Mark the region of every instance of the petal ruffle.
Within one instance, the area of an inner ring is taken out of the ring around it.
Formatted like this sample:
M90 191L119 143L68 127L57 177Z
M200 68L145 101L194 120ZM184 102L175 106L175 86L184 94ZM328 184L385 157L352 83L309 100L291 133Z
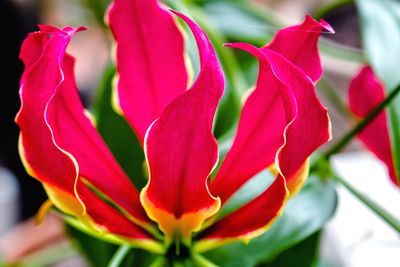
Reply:
M262 170L274 163L277 152L284 142L284 129L290 120L286 114L284 102L282 98L282 90L285 90L277 77L274 76L270 66L267 64L260 64L259 74L256 86L252 93L247 98L241 113L237 132L232 146L225 158L214 180L211 185L211 191L215 196L219 196L223 204L246 182L252 177Z
M350 83L348 94L349 98L349 106L351 110L357 117L361 119L367 116L369 112L385 98L385 91L383 85L374 74L370 66L365 66L360 71L353 79ZM396 175L394 164L388 125L388 117L386 111L382 111L365 129L358 134L358 137L370 151L374 153L387 167L391 180L397 185L399 185L399 180Z
M301 69L315 82L322 76L322 68L318 48L318 39L322 31L326 31L334 34L334 31L328 23L323 20L317 21L307 15L302 24L285 28L279 31L278 32L271 43L267 45L264 49L268 49L276 51Z
M188 79L184 59L184 42L183 37L170 12L160 7L157 0L115 0L110 7L108 15L109 24L116 40L116 57L118 74L117 99L116 103L135 131L142 144L147 129L154 120L159 117L165 107L178 95L186 91Z
M277 150L284 142L284 129L291 121L295 115L286 114L290 105L295 105L291 98L291 93L284 93L283 84L280 79L269 66L260 64L260 72L255 89L248 97L242 110L237 133L234 142L223 163L212 185L212 192L221 198L223 203L241 186L249 179L260 171L274 163ZM332 28L324 21L317 22L308 15L302 24L286 28L279 31L271 43L260 50L277 52L306 73L314 82L320 78L322 70L317 44L320 33L324 30L333 32ZM298 179L297 182L290 181L288 185L294 193L301 183ZM320 108L319 102L314 96L312 101L318 102L316 109ZM293 96L297 99L297 95Z
M330 122L326 110L321 104L315 94L313 83L302 71L277 53L266 48L261 49L245 44L233 44L229 46L243 49L251 53L260 60L260 70L256 88L247 99L240 118L238 131L231 149L228 153L212 185L212 193L220 197L223 203L249 179L263 169L277 161L277 167L286 178L290 192L295 193L300 187L305 178L296 174L312 152L330 138ZM296 176L300 179L290 179ZM279 150L280 156L276 158Z
M138 193L117 163L86 116L78 95L73 76L73 58L65 53L65 49L76 30L68 27L61 30L48 26L42 26L41 31L29 35L22 48L21 57L25 65L25 71L22 78L20 91L22 106L15 120L21 129L20 150L21 156L29 173L40 181L69 195L82 205L83 210L100 212L95 200L83 203L82 199L89 198L89 190L84 190L87 186L82 184L83 179L95 187L129 213L139 223L148 224L148 219L140 204ZM107 227L107 221L97 221L92 212L88 214L99 224Z
M149 182L141 194L142 203L150 217L158 223L160 228L171 242L173 238L181 238L184 242L188 240L193 231L199 230L204 220L218 212L220 205L220 200L212 196L208 191L207 181L218 160L218 150L217 143L212 133L213 118L224 88L224 77L216 55L212 46L205 33L192 21L184 15L176 13L183 19L193 32L199 48L201 67L199 75L192 88L172 101L160 116L148 130L145 141L145 153L148 161L150 177Z
M276 160L276 164L281 174L285 177L287 185L291 195L295 194L300 188L308 174L309 164L308 159L311 154L320 146L331 139L331 125L327 109L322 105L317 97L314 86L310 79L298 68L279 54L271 50L263 49L264 59L267 58L275 75L288 90L284 94L283 99L285 99L286 115L291 118L284 131L285 141L284 145L279 150Z
M258 123L259 128L265 127L271 131L265 131L263 138L258 137L259 144L258 153L253 154L253 163L243 149L243 154L236 152L246 159L243 170L250 167L245 164L250 164L251 169L256 164L263 165L257 161L264 154L270 154L268 161L264 157L264 169L275 160L278 177L272 185L261 195L241 208L216 223L206 230L196 249L202 251L239 239L247 240L260 234L267 230L272 221L277 218L287 198L286 185L292 195L298 190L308 175L309 165L308 157L319 146L330 139L330 123L327 111L320 103L315 94L313 83L305 73L282 56L274 51L267 49L259 49L248 44L238 43L229 46L242 49L250 53L260 60L260 71L257 86L246 102L240 123L249 123L244 119L256 118L264 103L262 100L267 99L266 107L270 106L268 99L268 90L272 93L277 105L281 105L280 110L283 114L280 123L265 125ZM212 184L213 193L225 200L230 196L247 180L241 179L242 184L236 182L238 167L225 176L224 180L216 181ZM251 140L252 135L243 131L240 124L238 134L242 134ZM237 156L234 166L242 165L241 158ZM279 132L269 126L281 125L284 123ZM274 147L265 146L266 140L273 141ZM259 105L252 110L248 107L249 103ZM220 180L223 176L217 176ZM234 144L232 149L236 149Z

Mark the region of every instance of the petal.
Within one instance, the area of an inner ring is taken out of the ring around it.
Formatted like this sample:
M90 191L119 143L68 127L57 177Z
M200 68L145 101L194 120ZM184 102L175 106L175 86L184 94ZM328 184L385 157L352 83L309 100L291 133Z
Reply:
M285 143L279 150L276 162L278 169L286 179L287 185L292 196L299 190L307 175L308 171L308 157L320 146L331 139L331 125L327 110L320 102L316 94L314 86L310 79L298 68L289 62L279 54L271 50L263 49L265 57L269 60L274 73L286 88L290 88L290 92L286 92L284 99L293 98L285 103L287 116L291 117L290 123L286 127L284 132L285 138Z
M321 104L315 94L313 83L301 70L277 53L266 48L261 49L245 44L233 44L229 46L243 49L251 53L260 60L260 71L256 87L247 100L243 108L239 123L238 131L233 144L224 161L213 183L211 192L215 195L220 197L223 204L250 178L276 161L278 172L282 172L287 181L289 190L293 194L299 189L306 176L296 175L314 150L330 138L330 122L326 110Z
M260 64L260 68L257 83L255 88L247 98L242 110L236 135L231 148L227 154L214 180L211 185L211 191L215 196L219 196L223 204L249 179L262 170L274 163L277 152L284 142L284 137L283 132L288 122L284 104L281 91L285 90L279 80L273 74L271 68L268 64Z
M204 252L237 240L242 240L246 242L268 230L273 223L281 214L288 194L286 189L284 177L278 176L272 185L270 186L259 196L239 209L223 218L201 233L199 237L200 241L196 242L194 246L194 251L198 253Z
M317 21L307 15L302 24L285 28L279 31L274 38L271 43L266 46L265 49L273 50L280 54L304 71L315 83L322 76L322 68L318 48L318 40L321 33L323 30L334 34L334 31L327 22L323 20Z
M141 200L150 218L158 222L160 228L170 241L180 235L186 242L190 237L191 233L199 229L204 220L217 212L221 202L209 194L207 180L218 160L218 149L216 141L212 133L212 125L216 108L223 92L224 84L224 77L218 60L211 44L204 32L192 21L184 15L176 13L188 24L196 39L199 50L201 65L200 73L192 88L172 101L167 107L159 118L149 129L145 141L145 152L148 162L150 177L149 182L141 194Z
M41 26L42 31L32 34L25 40L21 53L21 57L25 65L25 71L22 78L20 91L22 106L17 116L16 121L21 128L20 153L28 172L39 180L73 196L82 206L83 210L89 210L96 209L95 202L82 203L88 190L77 190L82 187L82 177L129 213L139 222L149 223L145 213L140 204L138 193L120 168L94 128L91 123L86 117L78 95L73 76L73 58L65 54L65 49L72 36L77 30L70 28L61 30L46 26ZM37 55L36 61L32 55Z
M66 213L77 217L88 232L97 235L110 237L112 239L116 238L130 244L135 247L146 249L155 253L162 253L163 249L162 245L156 241L146 232L138 226L130 221L108 205L86 187L82 182L78 184L83 186L78 189L84 197L83 202L94 204L87 206L89 216L82 211L82 206L76 198L75 196L61 190L54 186L43 183L44 187L52 203L61 210Z
M184 61L184 43L183 36L173 18L171 13L161 8L156 0L115 0L109 9L108 20L116 42L116 59L119 78L117 93L118 98L116 103L135 131L142 144L147 129L154 120L159 117L164 108L178 95L186 90L188 79Z
M349 100L349 106L352 112L360 119L365 118L371 110L385 98L385 93L383 85L374 74L370 66L364 66L358 74L354 77L350 83L348 94ZM358 134L358 137L370 151L374 153L380 160L386 164L391 180L397 185L399 185L394 166L394 160L392 152L388 124L388 117L386 111L384 110L373 120L369 124L363 131Z

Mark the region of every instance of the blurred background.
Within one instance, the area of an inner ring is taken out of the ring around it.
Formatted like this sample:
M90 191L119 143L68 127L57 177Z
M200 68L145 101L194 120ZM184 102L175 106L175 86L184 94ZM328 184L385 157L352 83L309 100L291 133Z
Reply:
M57 218L49 216L41 226L35 227L32 218L46 198L40 183L27 175L19 159L17 148L19 130L13 120L19 108L19 80L23 67L18 59L19 47L28 33L36 30L39 23L62 27L66 25L76 26L85 25L90 29L78 34L68 49L77 59L75 73L82 100L87 108L91 109L103 73L109 64L112 38L103 21L104 10L109 0L0 0L0 20L3 27L1 49L4 53L2 59L2 81L6 81L2 87L0 100L0 258L7 262L22 261L27 266L87 266L80 253L64 235L64 226ZM349 81L361 67L364 61L361 49L359 19L354 1L320 0L309 0L305 1L289 0L216 1L186 1L208 14L208 29L222 33L224 41L245 41L261 46L267 43L280 27L300 23L306 13L316 18L325 18L335 30L336 34L323 34L320 45L325 74L318 86L318 92L324 104L328 106L332 120L334 140L339 137L352 125L346 118L347 108L342 105L329 106L337 98L345 99ZM400 248L399 239L391 229L377 219L354 199L339 188L339 204L335 217L324 231L319 255L323 258L317 266L346 266L353 267L376 266L400 266L399 254ZM366 152L359 152L361 145L356 141L346 149L348 153L335 158L335 166L343 175L394 212L399 214L399 194L388 181L386 171L380 162ZM257 62L248 59L240 66L245 74L245 84L252 84L257 74ZM223 44L214 41L214 45L219 46ZM238 54L239 62L242 55Z

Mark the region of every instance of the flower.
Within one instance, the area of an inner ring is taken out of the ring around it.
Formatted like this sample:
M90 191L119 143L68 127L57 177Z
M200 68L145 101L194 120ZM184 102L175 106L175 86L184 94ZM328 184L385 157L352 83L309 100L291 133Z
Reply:
M149 175L149 182L140 192L134 187L101 138L79 100L73 74L74 58L66 52L66 47L75 33L84 29L67 27L61 29L40 25L40 31L30 34L24 42L21 51L21 58L25 65L20 92L22 105L16 120L21 129L20 142L20 153L27 171L42 183L51 201L59 210L68 215L66 219L77 227L113 242L126 243L164 255L172 245L180 244L191 248L193 252L198 253L238 240L248 240L263 233L280 214L288 197L298 191L308 175L310 153L330 139L330 121L326 110L315 95L314 83L322 73L317 47L318 36L322 30L332 30L324 21L318 22L309 17L300 25L280 30L270 44L260 49L245 43L227 45L247 51L259 60L260 68L257 83L245 101L232 146L212 182L210 178L218 163L218 145L212 131L213 119L224 88L224 75L212 45L201 28L185 15L164 9L156 0L115 0L108 11L108 21L116 42L116 62L118 74L115 92L115 106L133 128L144 149ZM221 218L217 216L222 207L241 186L268 166L276 175L276 179L264 192L237 210ZM200 71L196 80L188 90L188 72L185 66L184 39L181 31L177 26L172 12L188 25L196 40L200 59Z
M371 67L369 66L364 66L354 78L350 81L348 92L349 106L353 114L359 119L365 118L371 110L372 110L381 102L385 99L385 90L383 85L375 75ZM399 186L399 177L396 173L393 153L388 124L388 117L387 113L384 109L380 114L367 125L358 135L359 140L379 159L385 164L388 170L391 180L395 185Z

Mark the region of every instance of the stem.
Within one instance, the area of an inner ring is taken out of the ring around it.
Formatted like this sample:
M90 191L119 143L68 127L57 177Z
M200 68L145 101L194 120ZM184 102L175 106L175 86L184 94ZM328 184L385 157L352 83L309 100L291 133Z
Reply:
M166 261L164 257L159 257L157 258L156 258L154 262L151 263L150 267L164 267L166 265Z
M400 234L400 221L379 205L360 192L356 189L350 184L336 173L332 173L332 178L344 186L350 193L367 206L371 210L383 220L393 228L396 232Z
M108 265L108 267L119 267L131 249L131 247L127 245L122 245L124 246L120 246L112 258Z
M324 154L324 158L328 160L331 156L339 152L361 131L378 115L379 115L382 110L391 103L391 102L397 95L400 91L400 85L398 85L385 99L370 112L369 112L367 116L362 120L351 130L340 139L340 141L335 144Z
M204 257L198 254L197 254L193 256L192 259L196 267L216 267L218 266L214 264Z

